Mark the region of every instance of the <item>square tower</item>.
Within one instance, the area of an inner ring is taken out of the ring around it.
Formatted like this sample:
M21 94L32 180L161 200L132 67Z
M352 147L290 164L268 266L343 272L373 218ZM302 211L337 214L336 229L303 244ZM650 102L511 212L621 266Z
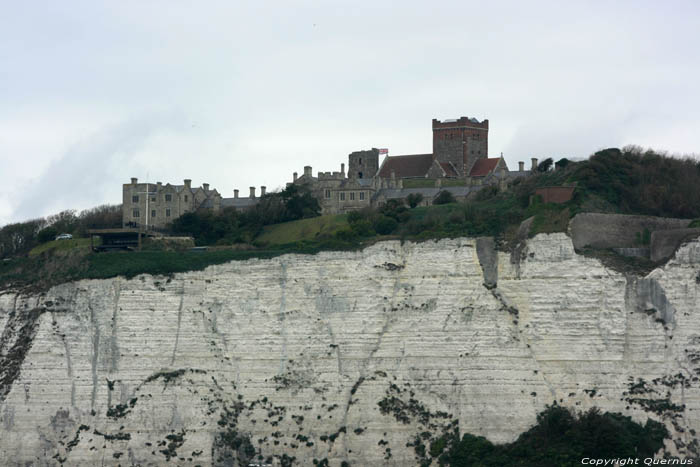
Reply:
M370 150L353 152L348 157L348 178L355 178L359 179L366 178L371 178L375 176L379 168L378 159L379 155L379 151L376 147Z
M451 162L462 177L468 176L477 159L488 158L488 131L489 123L487 119L480 122L475 118L463 117L457 119L451 119L440 121L436 119L432 119L433 139L433 159L439 162Z

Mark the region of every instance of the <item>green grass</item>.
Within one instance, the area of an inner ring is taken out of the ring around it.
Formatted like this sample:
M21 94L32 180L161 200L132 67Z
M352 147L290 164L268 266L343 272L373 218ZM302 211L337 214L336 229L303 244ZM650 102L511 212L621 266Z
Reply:
M431 188L436 187L436 179L416 178L414 179L404 179L402 183L404 188ZM466 179L451 179L442 179L441 187L462 186L466 186Z
M344 214L316 217L267 226L264 229L262 234L255 239L261 244L266 245L283 245L301 241L310 241L315 239L322 234L326 234L331 235L341 229L347 227L348 223Z
M29 252L29 256L34 256L50 250L60 251L71 250L77 248L90 248L90 238L73 238L75 239L59 240L50 241L35 247Z

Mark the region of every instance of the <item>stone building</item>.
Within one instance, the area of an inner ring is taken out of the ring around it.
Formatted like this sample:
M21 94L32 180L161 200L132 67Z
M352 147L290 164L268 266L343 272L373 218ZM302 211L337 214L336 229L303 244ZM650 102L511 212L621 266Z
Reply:
M466 117L456 119L432 120L433 153L427 154L388 156L379 164L379 149L373 148L348 154L348 169L346 174L345 163L341 163L340 171L312 173L312 167L306 165L301 177L295 172L291 183L308 187L319 203L322 214L338 214L382 204L392 199L404 199L411 193L423 194L422 204L432 204L432 200L442 191L449 191L459 200L465 199L483 186L495 184L504 187L514 178L530 174L537 166L537 159L532 159L532 170L525 170L523 161L519 163L519 171L510 171L503 157L488 158L488 139L489 121ZM131 183L123 185L123 225L162 228L185 213L205 209L216 212L228 208L244 210L256 205L260 198L255 195L255 187L250 187L249 197L239 197L239 190L234 190L234 198L225 198L215 189L210 189L208 183L193 189L190 180L185 180L183 185L137 183L137 179L133 177ZM267 194L263 185L259 197Z
M228 207L234 207L238 209L246 209L256 204L258 200L255 195L255 187L250 187L250 196L246 198L238 197L238 190L234 190L234 198L223 198L216 189L211 189L208 183L203 183L201 187L192 188L190 179L185 179L182 185L155 183L138 183L138 178L131 178L131 183L123 184L122 219L122 226L127 227L137 227L153 229L162 229L169 223L186 213L206 209L216 212ZM264 185L261 189L261 195L266 194Z
M381 183L375 176L378 163L378 149L355 152L348 156L349 173L345 174L345 164L342 162L340 172L319 172L314 178L311 166L305 166L303 175L298 177L296 171L293 175L293 184L304 185L310 189L314 197L318 200L322 214L330 214L343 213L364 208L371 205L371 200ZM367 170L375 170L368 178Z
M391 199L404 199L411 193L423 194L422 204L430 204L440 191L449 191L460 201L485 185L507 186L507 182L513 178L527 175L532 172L524 170L524 163L519 162L519 171L510 171L503 156L488 158L488 120L479 121L475 118L462 117L443 121L432 119L433 152L429 154L386 156L380 166L378 149L352 152L348 157L348 172L345 174L345 164L341 164L341 172L320 172L314 178L311 167L306 166L301 177L294 174L292 184L305 184L319 201L323 214L342 213L384 203ZM433 186L412 186L420 179ZM537 160L533 160L533 171ZM441 181L455 179L449 183Z
M429 154L407 155L386 157L378 171L378 177L386 179L390 178L393 171L396 178L465 178L473 176L482 177L488 174L483 172L487 168L493 171L506 165L502 158L488 158L488 132L489 124L488 120L479 121L475 118L462 117L458 119L451 119L440 121L436 119L432 119L433 152ZM487 159L489 163L479 163Z

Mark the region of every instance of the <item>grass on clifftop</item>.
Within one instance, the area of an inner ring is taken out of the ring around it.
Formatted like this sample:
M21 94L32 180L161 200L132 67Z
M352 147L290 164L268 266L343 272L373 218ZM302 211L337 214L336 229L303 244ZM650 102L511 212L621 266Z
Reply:
M277 245L282 245L302 241L310 241L315 239L320 235L332 235L342 228L348 226L346 214L315 217L266 226L256 240L262 244Z
M72 250L79 248L89 249L90 245L90 238L73 238L75 239L59 240L50 241L39 245L35 247L29 252L29 256L35 256L50 250L61 251Z

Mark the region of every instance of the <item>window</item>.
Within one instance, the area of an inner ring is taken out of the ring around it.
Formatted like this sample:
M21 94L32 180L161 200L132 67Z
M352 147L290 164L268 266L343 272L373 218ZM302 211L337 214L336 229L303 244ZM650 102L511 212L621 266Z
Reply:
M152 210L151 213L151 217L154 218L156 217L156 210Z
M331 190L327 189L325 191L325 195L324 195L326 199L330 199L331 197Z
M350 200L353 201L354 201L355 197L355 192L350 192Z
M132 202L134 203L138 203L139 201L139 197L138 195L134 195L133 197L132 195Z
M132 217L136 218L140 217L140 213L138 209L134 209L132 213Z
M171 215L171 211L170 209L166 209L166 217L170 217Z
M360 200L364 200L365 198L365 192L360 192L359 194L359 198Z
M345 200L345 192L340 192L340 200L343 201Z
M358 165L361 165L362 163L362 158L359 158L358 161Z
M188 202L188 195L185 195L184 197L184 201L187 202Z
M165 201L167 202L171 202L172 200L172 194L166 194L165 197Z
M151 197L151 201L154 202L156 202L156 197Z
M358 178L362 179L363 178L363 174L362 172L358 172Z

